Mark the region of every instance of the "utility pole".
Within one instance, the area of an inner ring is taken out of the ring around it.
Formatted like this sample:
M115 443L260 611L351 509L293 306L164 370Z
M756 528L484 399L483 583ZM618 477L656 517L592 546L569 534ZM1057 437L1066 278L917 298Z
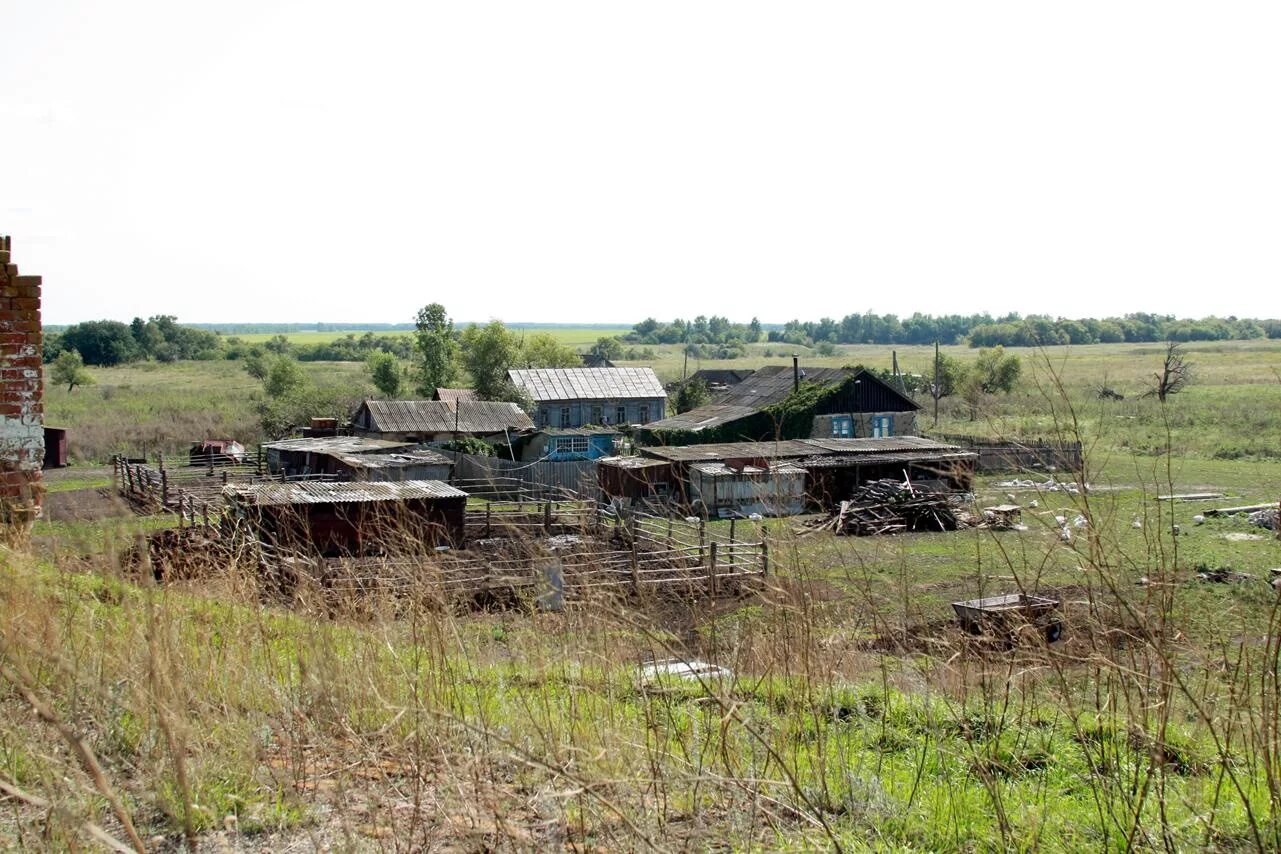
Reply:
M940 365L939 343L936 338L935 347L934 372L932 387L934 402L934 427L937 428L939 415L939 410L938 405L941 394Z

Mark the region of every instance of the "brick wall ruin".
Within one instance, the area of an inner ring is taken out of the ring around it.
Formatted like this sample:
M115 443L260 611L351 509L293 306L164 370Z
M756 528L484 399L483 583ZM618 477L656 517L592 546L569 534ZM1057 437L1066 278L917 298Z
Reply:
M14 528L25 530L38 514L43 490L41 475L44 454L42 372L41 277L19 275L17 266L11 262L11 237L0 235L0 523L9 527L4 533L12 533Z

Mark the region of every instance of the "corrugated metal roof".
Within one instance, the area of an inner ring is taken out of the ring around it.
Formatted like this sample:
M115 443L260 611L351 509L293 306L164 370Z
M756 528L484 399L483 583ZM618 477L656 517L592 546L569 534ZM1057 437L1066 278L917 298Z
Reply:
M748 442L708 444L681 446L657 446L638 448L640 453L649 457L678 462L720 461L725 459L758 457L767 459L796 458L814 455L815 447L796 440L785 440L778 442Z
M420 499L467 498L467 493L440 481L416 480L396 482L321 482L307 481L226 486L223 491L225 496L234 503L256 506L276 506L310 504L355 503L398 501Z
M404 453L335 454L331 455L349 467L369 469L382 468L400 468L430 465L453 465L452 459L441 454L427 450L420 450Z
M740 419L754 414L757 410L751 407L719 404L708 404L685 412L643 425L646 429L696 432Z
M508 374L513 383L526 391L535 402L580 400L653 399L666 399L666 392L651 367L627 367L623 368L560 368L511 370Z
M370 432L403 433L439 433L455 431L480 434L493 434L533 427L533 421L517 404L499 401L455 401L366 400L362 405L370 413Z
M783 463L766 469L750 466L745 466L740 469L734 469L721 462L710 462L691 465L689 469L711 477L739 477L745 475L750 476L754 475L767 477L788 475L793 476L806 474L806 469L798 465Z
M882 438L814 438L799 440L823 450L841 454L862 453L885 453L918 449L925 449L938 451L947 450L962 450L959 446L943 443L917 436L897 436Z
M358 454L372 452L387 452L398 449L412 448L414 443L401 441L383 440L357 436L335 436L331 437L309 437L275 441L263 444L264 448L286 451L338 454Z
M717 461L728 459L757 457L765 459L839 457L883 455L913 452L918 459L921 455L962 452L961 448L914 436L883 438L835 439L828 438L788 440L777 442L746 442L644 447L638 449L641 454L649 457L681 462Z
M712 403L718 404L744 406L759 409L782 401L793 392L794 384L792 369L770 365L768 370L762 369L740 383L731 387ZM838 384L857 375L858 370L851 368L808 368L801 371L801 382L825 386Z
M670 465L669 461L639 456L613 456L596 459L597 465L605 465L618 468L633 469L652 467L660 467Z
M919 449L914 451L872 454L833 454L803 458L793 461L798 465L808 468L830 468L872 466L903 463L940 462L963 462L977 459L978 453L961 450L943 450Z
M476 393L474 389L460 388L450 388L438 387L435 391L434 399L440 401L446 401L450 402L459 401L474 401L478 400Z
M616 436L621 434L617 429L605 427L589 427L571 428L545 427L534 431L532 435L544 434L550 436L581 436L604 435Z

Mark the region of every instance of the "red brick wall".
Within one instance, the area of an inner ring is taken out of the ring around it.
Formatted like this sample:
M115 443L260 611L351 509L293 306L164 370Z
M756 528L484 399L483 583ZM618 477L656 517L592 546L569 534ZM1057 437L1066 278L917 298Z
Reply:
M11 262L11 238L0 235L0 524L26 526L38 515L42 492L41 471L44 452L42 376L41 280L39 276L19 275L17 266Z

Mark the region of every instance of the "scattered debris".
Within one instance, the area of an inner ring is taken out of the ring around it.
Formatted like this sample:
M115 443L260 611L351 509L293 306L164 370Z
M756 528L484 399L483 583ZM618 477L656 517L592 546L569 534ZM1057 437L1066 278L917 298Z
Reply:
M1015 528L1019 523L1022 508L1018 505L1012 503L983 508L983 515L989 527L995 530L1010 530Z
M1268 503L1222 508L1217 508L1207 509L1204 515L1209 516L1224 516L1270 510L1276 514L1278 506L1277 501Z
M1278 530L1278 520L1281 513L1277 507L1273 506L1266 509L1259 510L1250 514L1248 518L1250 523L1257 526L1272 530Z
M638 667L638 681L644 688L659 685L666 681L701 682L710 679L724 679L733 677L729 669L707 662L696 659L685 660L679 659L665 659L648 662Z
M1073 482L1059 482L1052 477L1043 482L1027 479L1014 479L995 483L993 487L1008 489L1032 489L1044 492L1063 492L1069 494L1080 494L1080 486ZM1085 484L1085 491L1092 491L1090 484Z
M1230 566L1218 567L1209 567L1200 563L1196 568L1198 570L1195 577L1200 581L1214 583L1236 583L1255 580L1256 576L1246 573L1235 571Z
M1227 496L1223 493L1216 493L1208 492L1206 493L1174 494L1170 495L1157 495L1156 501L1195 501L1221 499Z
M807 523L803 528L808 531L832 530L837 535L866 535L889 534L912 531L954 531L961 525L948 494L918 491L909 484L887 479L867 483L858 490L850 500L841 502L836 512L828 518Z

